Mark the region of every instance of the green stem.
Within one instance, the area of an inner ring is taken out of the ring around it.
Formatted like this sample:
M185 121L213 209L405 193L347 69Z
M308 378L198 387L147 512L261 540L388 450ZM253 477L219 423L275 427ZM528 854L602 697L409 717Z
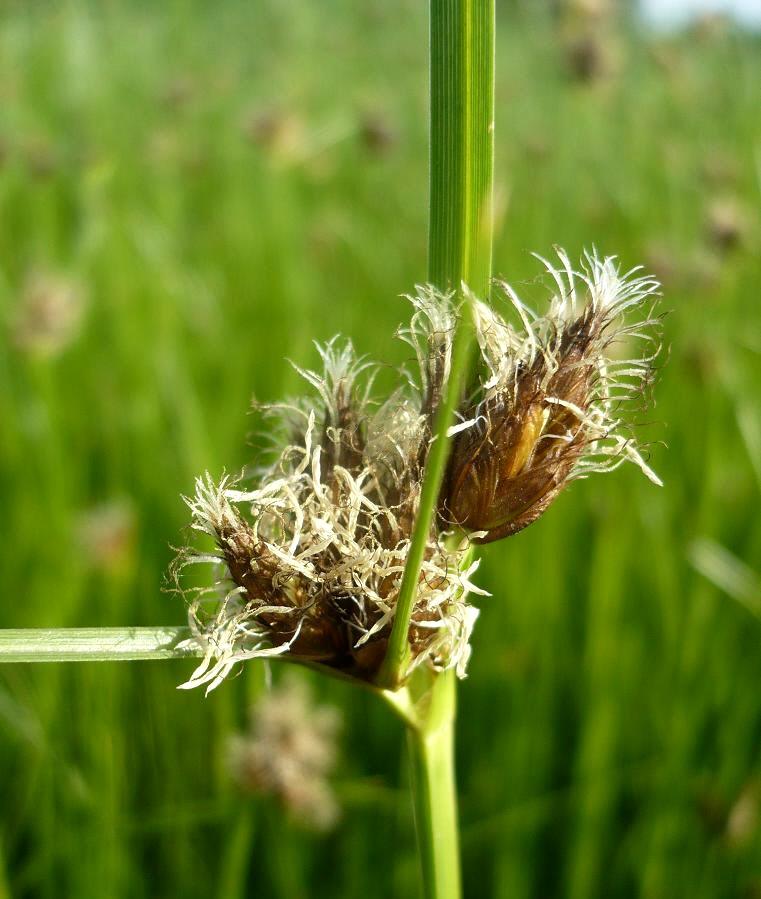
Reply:
M458 289L464 281L476 295L484 297L488 294L491 274L493 201L494 109L494 0L430 0L430 95L430 171L429 280L441 289Z
M131 627L123 628L0 629L0 663L13 662L116 661L177 658L202 655L202 649L191 646L179 647L180 643L190 637L190 630L186 627Z
M431 49L429 280L440 289L460 291L464 283L477 296L487 296L491 272L494 113L494 0L431 0L430 17ZM463 391L473 339L470 315L462 315L454 339L450 375L436 417L433 440L424 471L419 507L412 534L387 652L377 683L383 687L395 690L403 680L409 655L408 632L423 559L449 451L448 433Z
M465 301L471 293L484 298L489 294L492 250L494 112L494 34L495 0L430 0L430 117L429 281L441 290L456 290ZM385 697L407 723L417 832L426 899L459 899L461 893L454 749L454 725L456 709L456 683L454 671L429 676L422 689L418 683L425 673L418 672L404 689L396 689L403 680L409 656L408 631L424 555L449 451L448 433L464 387L473 338L471 315L462 315L454 339L450 377L434 425L434 437L426 464L418 509L386 657L379 678Z
M394 691L403 683L410 653L408 635L410 622L420 578L420 571L428 541L449 450L448 430L454 419L454 415L462 393L462 387L467 369L472 339L472 329L469 324L461 322L456 335L452 353L451 375L436 417L433 440L429 451L422 482L419 505L398 597L394 620L383 664L377 678L378 686Z
M430 704L424 719L418 727L408 725L408 741L416 828L421 864L425 899L458 899L461 895L454 746L454 725L456 709L456 680L454 672L450 671L435 677L428 697Z

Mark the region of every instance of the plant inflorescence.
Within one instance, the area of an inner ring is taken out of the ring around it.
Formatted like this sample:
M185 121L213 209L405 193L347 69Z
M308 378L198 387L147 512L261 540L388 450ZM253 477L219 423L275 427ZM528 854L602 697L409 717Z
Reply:
M646 394L659 348L659 319L652 313L659 284L636 270L621 273L614 259L587 253L576 270L562 250L556 266L542 259L554 289L546 314L533 314L508 284L499 284L514 322L465 292L464 303L427 285L408 298L413 309L410 324L398 333L416 352L415 372L401 371L398 388L382 402L372 398L375 365L356 355L350 341L318 345L323 371L298 370L316 395L262 410L276 419L281 447L274 462L252 476L214 481L208 473L197 480L195 497L188 499L195 529L215 539L212 553L186 549L177 564L211 561L220 573L215 585L190 599L189 615L193 638L205 647L205 657L185 686L217 686L237 663L248 658L287 654L299 661L324 666L361 681L375 682L385 655L420 497L420 488L442 392L451 372L453 337L459 316L472 315L480 351L474 384L461 399L455 424L449 429L451 452L426 546L408 633L409 659L402 682L419 666L465 675L476 610L468 601L478 563L471 558L472 544L509 536L537 519L569 481L631 461L656 483L660 483L636 445L630 406Z

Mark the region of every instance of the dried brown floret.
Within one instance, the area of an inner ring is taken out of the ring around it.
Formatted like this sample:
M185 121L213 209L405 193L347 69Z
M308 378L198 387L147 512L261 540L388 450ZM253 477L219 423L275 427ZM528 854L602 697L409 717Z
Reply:
M632 327L619 320L628 310L648 305L658 285L652 279L619 275L612 260L588 256L584 272L575 273L562 253L560 271L547 264L559 289L547 317L530 322L522 304L508 286L504 288L522 314L527 334L521 338L492 310L480 306L476 324L490 375L481 395L460 414L473 424L456 434L440 499L440 516L474 533L472 542L487 543L513 534L537 520L569 480L592 470L605 470L628 458L636 462L651 479L658 482L615 416L624 401L639 394L650 375L651 350L644 358L615 362L606 353L612 342L626 334L650 341L650 334L642 327L656 325L649 312ZM584 308L577 312L577 281L587 294Z

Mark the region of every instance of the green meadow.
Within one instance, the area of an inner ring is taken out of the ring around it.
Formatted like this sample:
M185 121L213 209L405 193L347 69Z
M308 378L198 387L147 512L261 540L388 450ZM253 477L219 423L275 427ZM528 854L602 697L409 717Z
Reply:
M253 461L263 442L250 400L273 401L304 391L288 359L308 368L319 364L313 341L347 334L359 352L389 363L379 388L388 391L411 350L393 336L409 310L401 295L426 278L427 154L427 5L409 0L254 2L72 2L0 2L0 627L183 625L184 601L166 590L166 572L190 521L185 496L201 473L235 472ZM670 36L647 34L616 19L599 36L604 72L572 53L567 28L534 2L498 8L495 273L541 310L550 290L532 251L548 256L558 244L577 260L585 247L618 256L625 269L641 264L662 280L666 353L641 437L665 487L652 486L633 466L575 483L526 531L485 548L477 582L485 588L468 677L459 687L458 762L465 896L488 899L755 899L761 889L761 39L713 22ZM315 699L344 709L335 784L343 817L328 835L301 829L275 801L244 795L229 776L225 746L245 725L248 707L286 667L253 662L209 696L175 690L194 668L192 660L1 667L0 674L0 899L415 897L418 875L402 726L374 696L308 675Z

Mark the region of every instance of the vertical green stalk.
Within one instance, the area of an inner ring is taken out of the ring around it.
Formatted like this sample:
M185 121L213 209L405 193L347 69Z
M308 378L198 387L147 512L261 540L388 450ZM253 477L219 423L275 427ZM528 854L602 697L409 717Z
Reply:
M430 0L430 177L429 220L429 281L440 289L460 291L465 284L476 296L485 297L489 291L492 249L494 116L494 0ZM473 340L470 316L464 315L455 334L450 375L436 419L433 440L424 472L420 501L386 656L378 681L387 690L399 687L409 654L408 631L423 558L449 450L447 435L462 394Z
M441 289L458 288L464 281L476 295L484 297L488 294L491 271L493 198L494 94L494 0L431 0L430 37L430 165L429 280Z
M429 281L440 289L460 291L466 285L475 296L488 296L491 273L493 199L494 82L494 0L430 0L430 168ZM456 706L456 675L452 671L433 676L421 692L414 682L401 692L414 711L407 716L415 818L426 899L459 899L461 892L454 741ZM408 654L408 630L422 562L448 454L447 434L464 386L472 340L470 316L464 315L454 338L451 372L434 427L435 437L426 463L419 507L397 605L396 616L381 677L382 685L392 690L400 684Z
M430 694L430 707L425 722L408 728L408 741L415 820L425 899L459 899L461 891L454 742L454 726L456 710L456 678L454 672L450 671L435 677Z

